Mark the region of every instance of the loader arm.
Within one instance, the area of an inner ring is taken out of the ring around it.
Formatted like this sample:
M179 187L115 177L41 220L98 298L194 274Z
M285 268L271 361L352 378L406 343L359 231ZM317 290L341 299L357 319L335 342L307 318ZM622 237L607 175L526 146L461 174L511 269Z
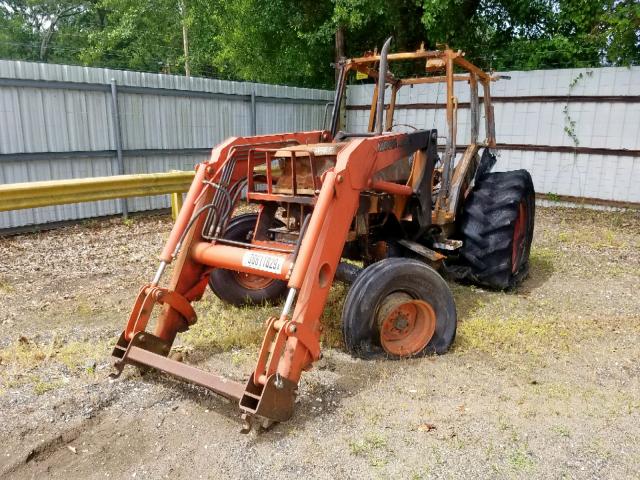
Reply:
M160 256L160 261L167 264L171 263L181 237L185 236L175 259L174 272L170 280L169 289L183 295L188 301L199 300L205 291L207 283L207 273L213 267L196 261L191 252L196 244L202 243L203 239L201 233L206 217L203 212L196 220L187 232L187 225L193 220L194 213L211 203L216 190L208 187L221 181L223 170L236 156L240 157L231 170L230 184L246 176L246 151L252 147L260 145L285 145L290 143L301 144L318 142L324 133L320 131L253 137L234 137L213 149L209 161L198 165L196 175L168 240ZM156 326L154 334L170 345L179 331L187 330L179 311L166 304Z
M239 400L241 410L250 417L279 421L287 420L292 414L297 386L302 372L320 358L321 317L363 190L386 191L395 195L412 196L413 189L406 185L373 180L376 173L419 150L424 152L428 146L430 131L395 133L351 140L335 157L335 166L324 172L320 189L308 202L314 206L305 231L301 230L297 248L262 252L260 244L249 248L227 244L218 236L206 237L208 217L207 206L214 205L223 185L234 185L250 175L249 157L265 145L312 144L322 139L323 132L232 139L213 150L211 160L198 166L194 182L161 256L161 267L153 282L142 288L127 325L114 351L120 371L126 363L149 365L198 384L227 397ZM191 305L203 295L209 273L214 268L224 268L288 281L288 296L280 317L267 319L267 328L254 371L245 386L227 379L166 358L177 333L187 329L197 321ZM167 289L157 286L161 270L175 257L175 266ZM153 335L145 331L153 306L158 303L164 305ZM246 262L247 255L256 252L269 259L278 268L266 268ZM229 218L221 218L215 235L219 235Z
M376 173L417 151L427 149L429 132L420 131L410 134L392 134L355 140L338 155L335 169L327 174L323 183L318 202L314 210L307 234L302 241L299 257L294 267L288 287L300 291L292 319L298 330L303 330L310 333L314 342L319 342L322 327L320 319L344 246L349 229L358 206L359 195L373 186L372 179ZM294 336L288 340L284 354L277 371L281 375L297 383L303 370L316 360L309 349Z

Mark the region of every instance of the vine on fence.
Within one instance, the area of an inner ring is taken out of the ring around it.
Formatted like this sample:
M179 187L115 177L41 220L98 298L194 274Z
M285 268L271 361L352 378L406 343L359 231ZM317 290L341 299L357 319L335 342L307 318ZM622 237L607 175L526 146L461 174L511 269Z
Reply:
M576 147L578 147L580 143L575 130L576 125L576 121L571 118L569 111L569 102L567 99L567 102L563 108L564 122L565 123L564 128L565 133L569 136ZM593 71L589 70L585 72L582 72L572 79L569 85L569 90L567 96L569 98L574 88L576 87L580 80L584 78L585 74L589 77L593 76Z

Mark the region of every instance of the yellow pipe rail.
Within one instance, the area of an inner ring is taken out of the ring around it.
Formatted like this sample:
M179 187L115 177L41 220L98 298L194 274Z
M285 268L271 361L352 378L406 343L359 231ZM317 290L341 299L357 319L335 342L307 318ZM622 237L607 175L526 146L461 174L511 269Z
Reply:
M172 211L175 216L181 205L182 193L188 190L194 178L194 172L186 171L175 171L166 173L140 174L60 180L21 183L0 185L0 211L5 211L74 203L152 195L172 194Z

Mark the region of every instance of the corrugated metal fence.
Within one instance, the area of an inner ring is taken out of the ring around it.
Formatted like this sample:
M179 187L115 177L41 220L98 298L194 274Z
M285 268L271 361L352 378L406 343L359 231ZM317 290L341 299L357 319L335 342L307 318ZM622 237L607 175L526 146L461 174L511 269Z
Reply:
M230 136L322 129L325 105L332 100L332 92L328 91L207 79L71 66L10 61L0 61L0 183L8 183L112 175L120 173L145 173L192 169L195 164L205 159L213 146ZM0 229L121 213L123 204L115 200L76 204L0 213ZM127 199L125 206L131 211L169 207L168 196Z
M527 169L531 172L538 192L568 196L627 202L640 203L640 67L625 68L569 69L504 73L512 79L494 82L491 90L496 120L496 134L500 149L499 160L495 170ZM446 98L444 85L432 84L401 88L398 94L395 122L420 128L438 128L442 135L446 134L444 109ZM360 85L349 88L347 122L350 131L366 131L372 85ZM458 144L467 144L469 137L468 92L465 85L455 84L460 108L458 116Z
M16 182L191 169L195 163L207 158L210 148L229 136L316 129L321 128L326 104L333 99L329 91L81 67L0 60L0 184ZM575 69L505 73L512 78L493 83L492 89L500 154L497 169L527 168L531 172L538 192L625 202L640 203L640 67L623 68ZM395 123L424 128L437 128L445 135L444 112L445 95L443 85L421 85L400 89ZM116 200L0 213L0 229L120 213L123 205ZM351 131L365 131L372 85L349 86L346 128ZM468 142L468 98L466 88L459 88L459 145ZM130 199L126 204L131 211L169 207L166 196Z

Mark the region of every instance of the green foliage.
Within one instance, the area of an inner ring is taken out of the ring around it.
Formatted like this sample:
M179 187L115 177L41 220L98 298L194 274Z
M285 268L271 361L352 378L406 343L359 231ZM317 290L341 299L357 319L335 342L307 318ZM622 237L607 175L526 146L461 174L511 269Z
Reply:
M47 61L171 73L184 73L188 61L192 75L197 75L314 87L331 87L335 77L329 63L335 61L335 32L344 32L344 55L355 56L380 45L389 34L394 36L393 50L415 49L424 41L429 48L443 42L466 51L468 58L484 67L498 70L625 65L640 63L640 3L634 0L401 0L391 2L380 0L148 0L0 0L0 58ZM185 33L189 45L188 58L184 48Z
M161 71L167 73L181 73L183 64L182 43L182 17L177 2L168 0L145 1L127 0L101 0L100 5L103 15L102 28L95 29L88 34L89 46L80 53L82 63L93 65L97 64L110 67L152 71Z
M330 37L318 31L322 24L322 20L332 13L327 4L322 2L283 0L240 0L232 2L223 2L211 18L215 30L214 43L217 49L212 55L213 63L218 71L225 77L272 83L281 83L308 86L325 85L326 73L331 71L329 65L332 49Z
M85 27L94 23L92 18L96 1L62 0L10 0L0 2L0 57L58 62L76 58L74 54L80 47L85 45L82 32Z
M499 70L520 70L569 67L587 67L605 65L625 65L640 62L640 4L632 0L533 0L529 1L485 0L467 0L451 2L443 0L424 0L424 13L422 20L432 42L446 42L467 52L470 58L484 67Z

